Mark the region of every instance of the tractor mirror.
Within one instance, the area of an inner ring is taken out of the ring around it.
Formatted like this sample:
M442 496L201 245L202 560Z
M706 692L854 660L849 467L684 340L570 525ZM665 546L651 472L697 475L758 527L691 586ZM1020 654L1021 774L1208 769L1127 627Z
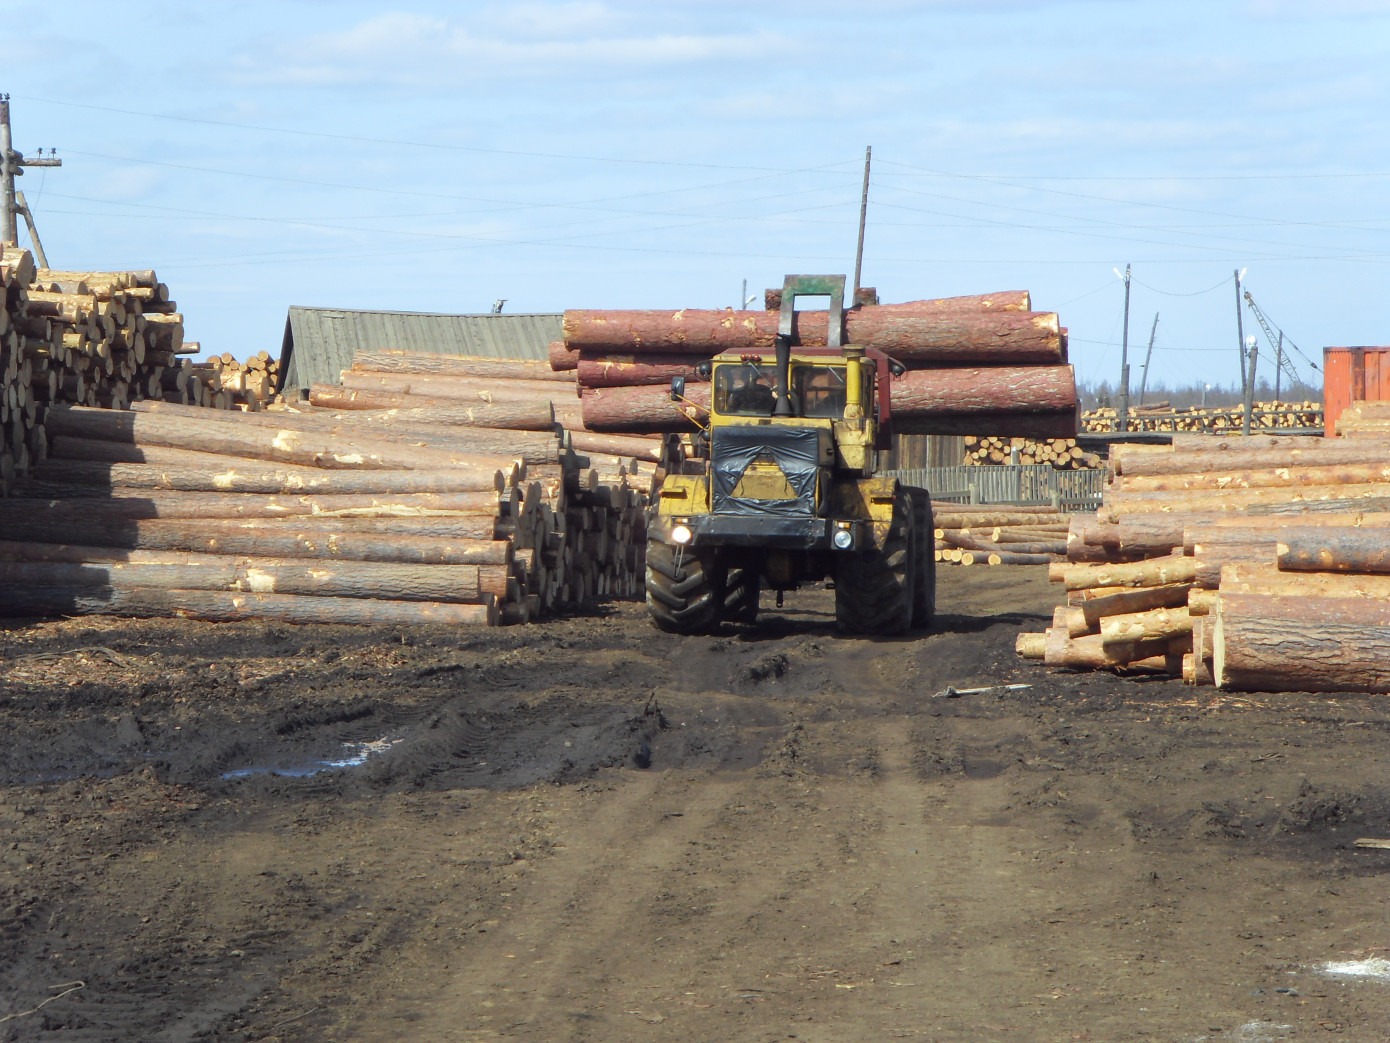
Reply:
M708 380L712 373L712 362L707 360L696 365L696 372L703 380Z
M684 376L676 376L671 379L670 392L670 397L672 401L679 401L684 398L686 381Z

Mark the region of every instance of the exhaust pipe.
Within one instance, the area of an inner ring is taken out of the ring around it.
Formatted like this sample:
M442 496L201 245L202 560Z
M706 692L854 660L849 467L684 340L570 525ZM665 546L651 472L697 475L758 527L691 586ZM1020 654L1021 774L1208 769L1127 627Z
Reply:
M789 395L790 336L779 333L775 339L776 395L774 416L793 416L794 412Z

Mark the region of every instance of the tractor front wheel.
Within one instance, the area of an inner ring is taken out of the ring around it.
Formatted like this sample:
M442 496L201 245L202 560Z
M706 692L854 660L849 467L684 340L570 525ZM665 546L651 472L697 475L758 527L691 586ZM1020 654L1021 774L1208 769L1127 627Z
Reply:
M895 505L890 529L881 545L868 547L838 556L835 580L836 622L841 631L879 635L897 635L906 632L912 624L917 563L912 505L908 497L901 497Z
M723 579L713 557L703 557L687 549L657 541L648 541L646 558L646 600L653 623L663 631L680 634L705 634L718 625L723 604Z

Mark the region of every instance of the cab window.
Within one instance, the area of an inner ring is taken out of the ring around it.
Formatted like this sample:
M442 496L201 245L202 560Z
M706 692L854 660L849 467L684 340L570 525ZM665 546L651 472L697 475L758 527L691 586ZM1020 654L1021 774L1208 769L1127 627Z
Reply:
M827 366L799 365L793 367L791 380L793 397L800 407L800 415L809 418L839 418L843 416L846 400L845 369Z
M755 416L762 417L772 416L775 404L774 372L772 367L764 367L746 363L739 365L723 365L716 367L714 377L714 411L722 415Z

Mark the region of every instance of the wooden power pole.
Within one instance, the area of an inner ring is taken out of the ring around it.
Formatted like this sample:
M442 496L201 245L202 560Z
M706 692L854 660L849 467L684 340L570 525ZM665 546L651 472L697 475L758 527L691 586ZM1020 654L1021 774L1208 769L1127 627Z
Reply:
M27 207L18 201L15 186L15 178L23 173L25 167L57 167L62 165L62 161L55 157L41 157L27 158L13 149L8 94L0 94L0 243L18 246L17 216L24 211L29 227L33 228L32 215L27 213Z

